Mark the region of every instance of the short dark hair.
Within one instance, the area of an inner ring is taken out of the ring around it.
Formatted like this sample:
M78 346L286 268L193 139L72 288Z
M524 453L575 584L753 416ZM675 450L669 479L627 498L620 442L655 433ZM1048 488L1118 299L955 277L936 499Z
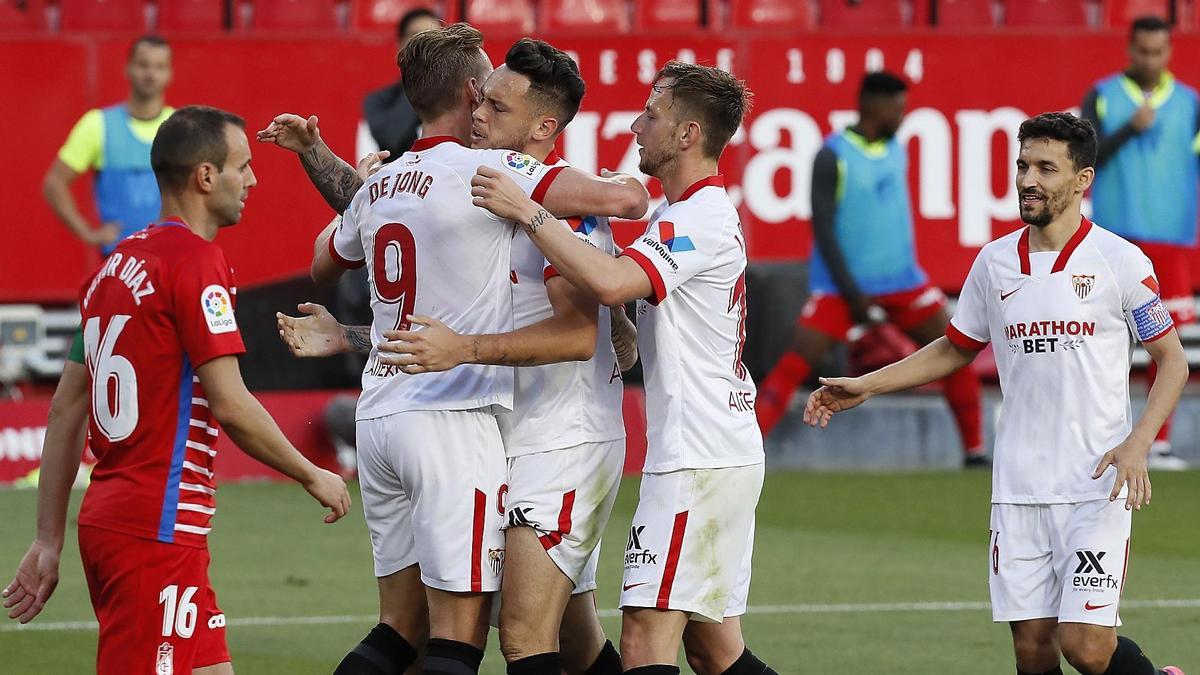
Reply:
M470 77L482 77L485 58L480 52L483 42L483 33L465 23L456 23L440 29L424 31L408 40L398 57L404 90L414 109L423 120L432 119L454 107L461 92L461 84Z
M202 163L212 163L220 169L224 166L228 152L225 128L230 124L244 129L245 125L243 118L231 112L207 106L192 105L178 109L159 127L151 147L151 165L161 192L177 192L185 188L194 169Z
M586 89L585 83L580 75L578 65L568 54L543 41L525 37L513 44L506 55L505 64L511 70L530 79L530 92L541 106L552 108L559 118L559 130L565 127L574 117L578 111Z
M1171 28L1169 23L1161 17L1153 15L1145 15L1137 18L1131 23L1129 34L1129 40L1132 41L1138 32L1157 32L1162 31L1170 33Z
M127 62L131 62L140 46L145 45L159 47L171 48L170 44L164 37L154 34L146 34L139 37L130 45L127 55Z
M1077 171L1089 167L1095 167L1098 141L1094 128L1089 121L1067 112L1047 112L1028 119L1019 126L1018 141L1022 146L1027 139L1047 139L1067 142L1069 156Z
M429 18L440 22L441 18L431 9L427 7L417 7L406 12L401 16L396 25L396 38L397 42L404 41L406 32L412 23L423 18Z
M881 71L866 74L860 83L859 94L859 102L874 97L891 97L907 91L908 85L902 78L889 72Z
M654 88L662 78L672 78L673 105L679 103L685 112L696 116L703 127L705 140L702 150L707 157L717 158L738 128L752 104L753 95L744 82L717 68L692 64L672 59L660 69L654 79Z

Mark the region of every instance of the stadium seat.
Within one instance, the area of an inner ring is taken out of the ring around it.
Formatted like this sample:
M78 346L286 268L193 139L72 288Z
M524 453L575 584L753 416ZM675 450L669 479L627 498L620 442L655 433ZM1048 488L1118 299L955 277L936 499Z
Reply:
M821 27L856 28L891 28L900 27L906 24L901 2L897 0L822 0L820 21Z
M242 19L241 28L260 32L267 31L275 32L290 31L316 31L335 30L339 28L336 0L253 0L248 23L245 14L240 15Z
M702 8L703 0L636 0L634 11L634 19L635 27L638 31L678 29L682 30L693 29L701 25L703 19Z
M1084 0L1005 0L1005 25L1020 27L1076 27L1085 28L1089 24Z
M592 31L602 31L606 34L629 32L628 12L624 0L540 0L540 29L547 32L584 29Z
M811 28L815 23L815 18L811 3L807 0L730 0L730 23L732 28L755 28L802 29Z
M227 0L158 0L157 6L156 30L163 32L194 31L219 31L228 27L227 16Z
M532 0L466 0L464 18L477 28L485 33L491 32L531 34L535 28L535 14Z
M996 25L996 18L994 13L992 0L938 0L936 7L936 14L935 21L937 26L957 28L988 28Z
M1105 0L1104 5L1104 22L1107 26L1125 29L1136 19L1143 16L1151 15L1159 17L1165 20L1171 20L1171 0Z
M33 32L44 31L47 27L45 3L41 0L0 0L0 32Z
M353 0L351 11L351 25L354 30L365 32L394 32L398 21L408 11L419 8L430 8L441 15L447 25L459 20L458 12L460 3L456 0L447 0L441 3L418 0ZM438 12L439 8L445 11Z
M63 31L128 31L141 32L146 29L146 6L142 0L59 0L61 27Z

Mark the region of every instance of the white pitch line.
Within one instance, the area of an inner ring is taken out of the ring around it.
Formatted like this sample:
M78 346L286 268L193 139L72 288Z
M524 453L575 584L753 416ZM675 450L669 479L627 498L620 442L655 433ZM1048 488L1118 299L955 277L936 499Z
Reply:
M888 612L931 612L982 611L991 608L988 602L969 602L858 603L830 604L758 605L748 607L748 613L769 615L786 614L792 615L807 614ZM332 615L334 616L260 617L229 618L229 627L262 626L326 625L364 623L378 620L376 615ZM64 622L31 623L26 625L12 624L0 624L0 633L19 632L53 632L97 630L98 626L95 621L68 621ZM1120 603L1123 609L1191 609L1200 608L1200 599L1159 599L1155 600L1130 600ZM620 611L615 609L599 610L600 617L611 618L620 616Z

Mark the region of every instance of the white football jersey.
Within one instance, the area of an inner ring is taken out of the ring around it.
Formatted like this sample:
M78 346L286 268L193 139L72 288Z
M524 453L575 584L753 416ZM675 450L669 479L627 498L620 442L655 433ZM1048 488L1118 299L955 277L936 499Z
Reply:
M512 412L499 415L498 420L507 455L513 457L550 450L567 448L587 442L601 442L623 438L625 434L622 413L623 386L610 336L609 307L600 306L594 356L591 360L515 368L515 389ZM513 237L511 251L511 285L515 329L519 329L551 317L553 312L544 283L557 274L522 228L518 227ZM616 251L612 233L607 217L567 218L577 236L611 256ZM552 152L545 164L555 167L568 165Z
M1104 453L1123 442L1132 428L1129 382L1132 343L1130 333L1144 343L1169 335L1173 322L1161 302L1152 264L1136 246L1085 219L1062 251L1030 252L1028 227L987 244L978 255L965 282L947 337L961 347L978 350L992 342L1003 398L994 452L992 503L1028 504L1073 503L1109 497L1116 474L1112 467L1097 481L1090 477Z
M364 370L356 416L359 421L411 410L461 410L493 406L512 409L513 369L499 366L466 365L444 372L409 375L379 362L377 345L384 340L383 331L409 328L407 315L430 315L461 334L504 333L513 328L512 297L509 280L512 225L473 205L469 183L481 164L504 171L530 195L541 185L541 194L558 173L523 153L500 150L471 150L452 137L420 138L410 150L369 178L354 198L328 244L333 258L346 267L368 265L373 315L371 355Z
M745 242L738 213L725 191L721 177L715 175L691 186L676 202L660 206L652 216L646 232L622 253L641 265L653 285L653 295L638 302L638 343L645 377L648 447L644 472L657 473L679 470L744 466L764 461L762 438L754 412L756 387L741 361L746 329Z

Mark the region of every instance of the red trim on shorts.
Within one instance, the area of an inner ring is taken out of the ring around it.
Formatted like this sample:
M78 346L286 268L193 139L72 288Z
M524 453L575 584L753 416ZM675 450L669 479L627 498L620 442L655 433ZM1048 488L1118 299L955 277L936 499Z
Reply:
M1130 545L1130 539L1126 538L1124 561L1122 573L1122 579L1118 596L1118 613L1114 617L1114 627L1116 626L1119 615L1119 607L1120 601L1123 596L1124 585L1128 577L1129 569L1128 565Z
M1027 276L1031 275L1031 264L1029 254L1029 241L1031 226L1027 226L1025 230L1019 238L1017 245L1017 251L1020 263L1020 268L1021 274Z
M340 266L347 269L359 269L365 266L365 260L355 261L350 260L339 254L334 245L334 233L331 233L327 241L328 250L334 262Z
M544 549L548 550L556 546L560 543L565 535L570 533L573 525L571 516L576 494L576 490L572 490L563 494L562 503L559 516L557 530L546 534L539 537Z
M540 205L543 201L550 186L558 176L566 167L560 166L549 168L531 194L531 199Z
M945 333L950 342L963 349L974 351L980 351L986 347L988 343L974 339L962 332L951 323L948 325Z
M1090 231L1092 224L1086 217L1081 216L1081 220L1080 225L1057 257L1051 271L1052 274L1059 272L1064 270L1070 257Z
M701 189L709 186L724 187L723 179L723 175L713 175L700 180L694 183L686 189L675 203L681 202L686 200L692 196Z
M461 146L465 144L457 138L447 135L440 135L421 138L414 141L410 148L410 152L419 152L424 151L446 142L454 143Z
M663 575L660 586L656 607L663 610L669 609L669 600L681 553L682 545L688 517L688 510L676 514L672 531L671 540L665 562Z
M485 524L486 494L479 489L475 489L474 498L474 511L472 535L471 591L477 593L481 592L483 532Z
M645 299L655 306L661 303L667 294L666 288L660 272L649 259L643 253L636 249L628 248L622 252L622 256L628 257L640 266L647 276L652 284L653 293Z

